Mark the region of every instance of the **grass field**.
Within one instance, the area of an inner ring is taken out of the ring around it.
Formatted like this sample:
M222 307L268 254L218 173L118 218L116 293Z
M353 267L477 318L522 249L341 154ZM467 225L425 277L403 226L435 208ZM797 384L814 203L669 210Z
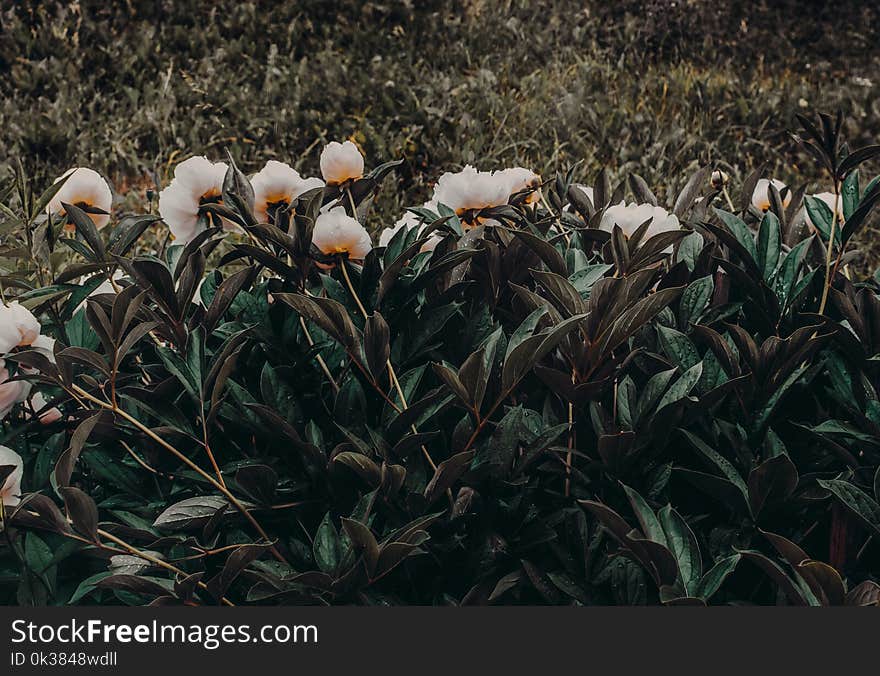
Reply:
M175 161L197 153L222 158L227 148L249 172L271 157L287 161L308 174L316 173L320 146L330 139L352 138L365 150L368 165L403 157L397 200L387 199L367 226L376 231L407 205L423 202L439 172L472 162L482 169L524 163L545 175L574 166L586 180L604 165L618 178L637 171L662 197L676 191L697 164L717 163L738 179L763 162L776 177L817 191L828 190L790 135L796 111L843 109L850 143L860 145L880 137L878 12L866 3L753 2L570 2L538 3L525 0L448 2L298 2L276 7L268 3L219 1L196 9L192 4L134 0L123 4L42 2L3 3L0 39L0 109L1 171L19 160L37 180L47 182L74 164L91 166L108 175L119 194L164 185ZM871 250L877 230L868 228L861 244ZM143 208L143 197L129 198L128 207Z

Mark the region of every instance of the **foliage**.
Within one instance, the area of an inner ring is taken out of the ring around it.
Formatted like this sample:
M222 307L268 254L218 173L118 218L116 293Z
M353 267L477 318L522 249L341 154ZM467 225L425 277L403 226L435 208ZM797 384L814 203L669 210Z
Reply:
M57 342L51 356L23 347L6 357L15 376L32 382L64 416L46 426L24 405L5 418L3 441L25 457L23 503L6 507L0 558L5 603L308 604L870 604L880 599L880 449L877 356L880 349L880 289L875 281L849 279L850 245L880 193L862 173L877 147L850 152L841 141L842 120L821 115L817 124L805 118L803 136L841 189L844 223L814 204L816 230L800 233L774 187L767 214L749 207L757 173L735 191L711 183L707 167L693 174L670 205L685 227L648 236L648 222L631 234L598 228L604 211L631 190L638 201L657 202L646 182L635 175L615 186L605 170L596 176L592 201L563 173L544 183L539 202L518 193L507 204L468 214L417 209L427 228L404 228L360 263L316 254L310 242L320 207L337 203L363 219L392 164L349 184L310 190L266 224L254 219L249 181L232 163L220 203L204 204L201 212L236 222L241 235L210 227L186 245L153 250L143 233L163 226L151 215L123 215L105 236L77 206L66 206L75 235L41 214L57 186L38 198L20 173L17 199L3 208L8 250L20 252L20 270L3 278L5 293L34 311ZM115 281L119 292L90 294L102 279ZM434 250L422 250L433 234L442 237Z

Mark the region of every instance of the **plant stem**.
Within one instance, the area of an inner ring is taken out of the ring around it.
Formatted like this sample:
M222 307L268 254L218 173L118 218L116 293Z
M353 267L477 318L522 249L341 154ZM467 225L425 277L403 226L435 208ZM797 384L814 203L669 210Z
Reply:
M269 545L271 553L280 562L289 564L272 543L271 539L262 527L238 499L221 483L191 460L185 455L146 426L122 409L114 406L95 397L85 390L74 384L72 388L80 396L93 403L122 417L161 446L202 477L223 494L232 505L247 519L258 533Z
M540 199L545 208L555 219L557 226L564 238L567 246L570 246L571 242L567 230L563 228L561 221L561 217L553 211L542 192Z
M84 544L92 545L112 554L130 554L178 575L188 576L186 571L141 550L120 539L113 534L99 528L97 534L123 548L109 547L102 542L94 542L75 533L60 533L69 540L75 540ZM235 604L223 595L219 600L225 606L235 606ZM196 583L201 589L208 590L208 585L200 581Z
M113 542L123 549L111 547L99 541L93 541L71 532L57 531L64 537L92 546L96 546L100 549L115 554L130 554L143 559L157 566L185 577L187 573L174 565L138 549L99 527L97 534L104 538ZM225 597L219 599L224 605L231 606L236 605ZM201 581L196 584L201 588L207 590L207 585ZM37 516L36 513L26 510L31 516ZM3 506L0 502L0 516L2 516Z
M570 496L573 455L573 451L575 444L574 418L573 411L573 402L568 402L568 425L569 429L568 442L568 451L566 455L566 475L564 489L564 494L566 498ZM576 383L576 372L572 371L572 383Z
M736 212L736 209L725 185L722 189L723 194L726 200L730 210L732 213Z
M180 575L187 576L186 572L167 562L141 551L102 529L98 529L97 532L100 536L113 542L131 554L148 561L158 566L166 569ZM225 605L230 606L236 605L225 597L221 597L220 601ZM207 590L208 586L204 583L200 581L196 584L201 588Z
M202 411L200 416L203 435L204 447L219 482L226 489L226 484L218 464L212 451L209 444L208 432L207 428L206 419L204 412L204 402L201 402ZM115 399L112 403L116 404Z
M825 280L819 310L820 315L824 314L827 301L834 274L832 271L832 255L835 239L838 221L839 203L840 197L839 182L835 179L834 186L835 198L834 209L830 233L826 253L826 269ZM837 260L839 261L843 251L841 250L838 255ZM836 264L833 271L836 272Z
M352 211L352 218L357 220L357 211L356 207L350 187L346 187L346 192L348 196L350 204Z
M320 354L316 354L316 360L331 384L335 393L339 393L339 385L333 377L325 361ZM299 320L309 346L313 348L315 343L308 329L304 318L300 316Z
M368 315L353 285L346 266L346 261L342 260L340 266L345 281L349 291L354 299L364 319L368 320ZM404 393L390 359L385 362L389 372L389 377L399 396L401 401L401 406L404 411L408 409L408 405ZM424 456L434 472L437 470L437 465L433 460L426 447L422 444L421 448ZM413 423L410 428L414 433L418 433L417 429ZM451 489L448 493L451 501Z

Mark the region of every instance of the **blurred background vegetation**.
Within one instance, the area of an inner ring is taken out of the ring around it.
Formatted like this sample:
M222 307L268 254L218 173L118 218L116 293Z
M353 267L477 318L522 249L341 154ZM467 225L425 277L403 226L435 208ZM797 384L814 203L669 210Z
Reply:
M797 111L842 109L847 115L847 137L854 147L880 138L880 8L861 1L624 0L611 2L500 0L391 0L371 2L305 0L283 3L218 0L208 3L137 0L119 2L3 1L0 17L0 173L20 160L40 187L72 165L92 166L107 175L133 208L144 208L147 188L164 185L175 162L195 153L221 159L227 148L249 172L271 157L289 162L306 174L316 174L320 145L331 139L353 138L364 150L368 166L402 156L404 165L368 225L375 230L397 217L405 205L423 202L439 173L471 162L483 170L522 163L547 176L579 163L577 173L587 180L603 165L621 178L630 170L641 174L662 198L674 193L700 163L715 162L738 179L765 162L769 174L816 192L829 189L814 165L791 138ZM877 228L868 228L861 243L878 260Z

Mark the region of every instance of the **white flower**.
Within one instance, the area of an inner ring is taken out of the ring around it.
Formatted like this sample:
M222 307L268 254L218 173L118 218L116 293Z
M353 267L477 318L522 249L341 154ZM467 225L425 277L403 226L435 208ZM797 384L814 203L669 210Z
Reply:
M358 179L363 176L364 168L364 158L354 143L350 141L340 143L332 140L323 150L320 157L320 167L322 175L328 185L337 185L353 179Z
M251 182L254 192L254 212L259 222L268 223L270 219L270 209L274 212L279 206L288 205L300 195L309 190L325 186L320 178L303 178L295 169L284 163L270 159L260 171L251 178Z
M54 184L67 177L66 181L49 203L48 210L55 215L64 215L64 210L61 202L80 207L93 207L109 213L112 208L112 193L107 183L99 173L89 168L80 167L71 169L55 179ZM103 228L109 221L109 214L88 213L97 228ZM65 227L69 230L75 229L71 224Z
M5 506L17 506L20 502L21 486L21 482L23 474L23 460L20 455L11 449L4 446L0 446L0 466L7 466L11 465L16 468L0 485L0 502Z
M372 248L372 242L368 233L358 221L346 214L344 207L335 207L326 213L320 214L316 220L312 236L312 242L319 250L328 255L343 253L347 253L350 259L357 260L363 260Z
M787 187L784 183L778 180L759 179L756 184L751 201L753 206L760 211L767 211L770 207L770 188L771 182L781 194ZM783 207L787 207L791 200L791 191L787 191L783 199Z
M845 222L843 211L842 199L837 200L834 193L830 192L824 192L822 193L814 194L813 197L825 203L833 215L835 208L835 202L837 201L838 224ZM804 207L804 214L806 223L812 228L815 228L808 210Z
M4 419L15 405L26 399L30 389L30 384L24 381L16 381L8 382L9 378L9 373L4 360L0 358L0 420Z
M0 354L9 353L14 347L30 345L40 334L41 328L39 322L30 311L15 300L7 305L0 302Z
M204 156L194 156L176 165L173 181L159 194L159 212L177 242L185 244L199 232L199 205L211 202L220 203L224 178L228 168L224 162L212 163ZM224 221L224 227L231 229L233 225Z
M538 202L541 198L541 177L531 170L521 167L514 167L505 169L494 174L498 179L506 184L508 192L508 197L526 190L532 190L526 196L524 200L526 204L532 204Z
M631 236L644 223L650 219L650 224L645 235L646 239L663 232L681 229L679 219L664 208L646 203L640 204L623 202L608 207L603 214L600 224L600 229L611 232L615 224L619 225L622 230L627 237Z
M21 340L21 336L16 325L12 322L11 313L7 310L7 306L0 304L0 354L5 354L9 352L17 346Z
M44 425L49 425L61 419L62 413L57 407L53 407L41 413L41 412L47 405L44 395L40 392L35 392L31 398L31 405L36 413L38 414L40 423Z
M468 165L461 171L456 173L446 172L438 180L435 186L433 197L434 203L443 204L453 210L460 216L469 211L476 211L506 204L510 195L510 181L496 173L478 171L472 166ZM470 221L467 225L476 225Z

